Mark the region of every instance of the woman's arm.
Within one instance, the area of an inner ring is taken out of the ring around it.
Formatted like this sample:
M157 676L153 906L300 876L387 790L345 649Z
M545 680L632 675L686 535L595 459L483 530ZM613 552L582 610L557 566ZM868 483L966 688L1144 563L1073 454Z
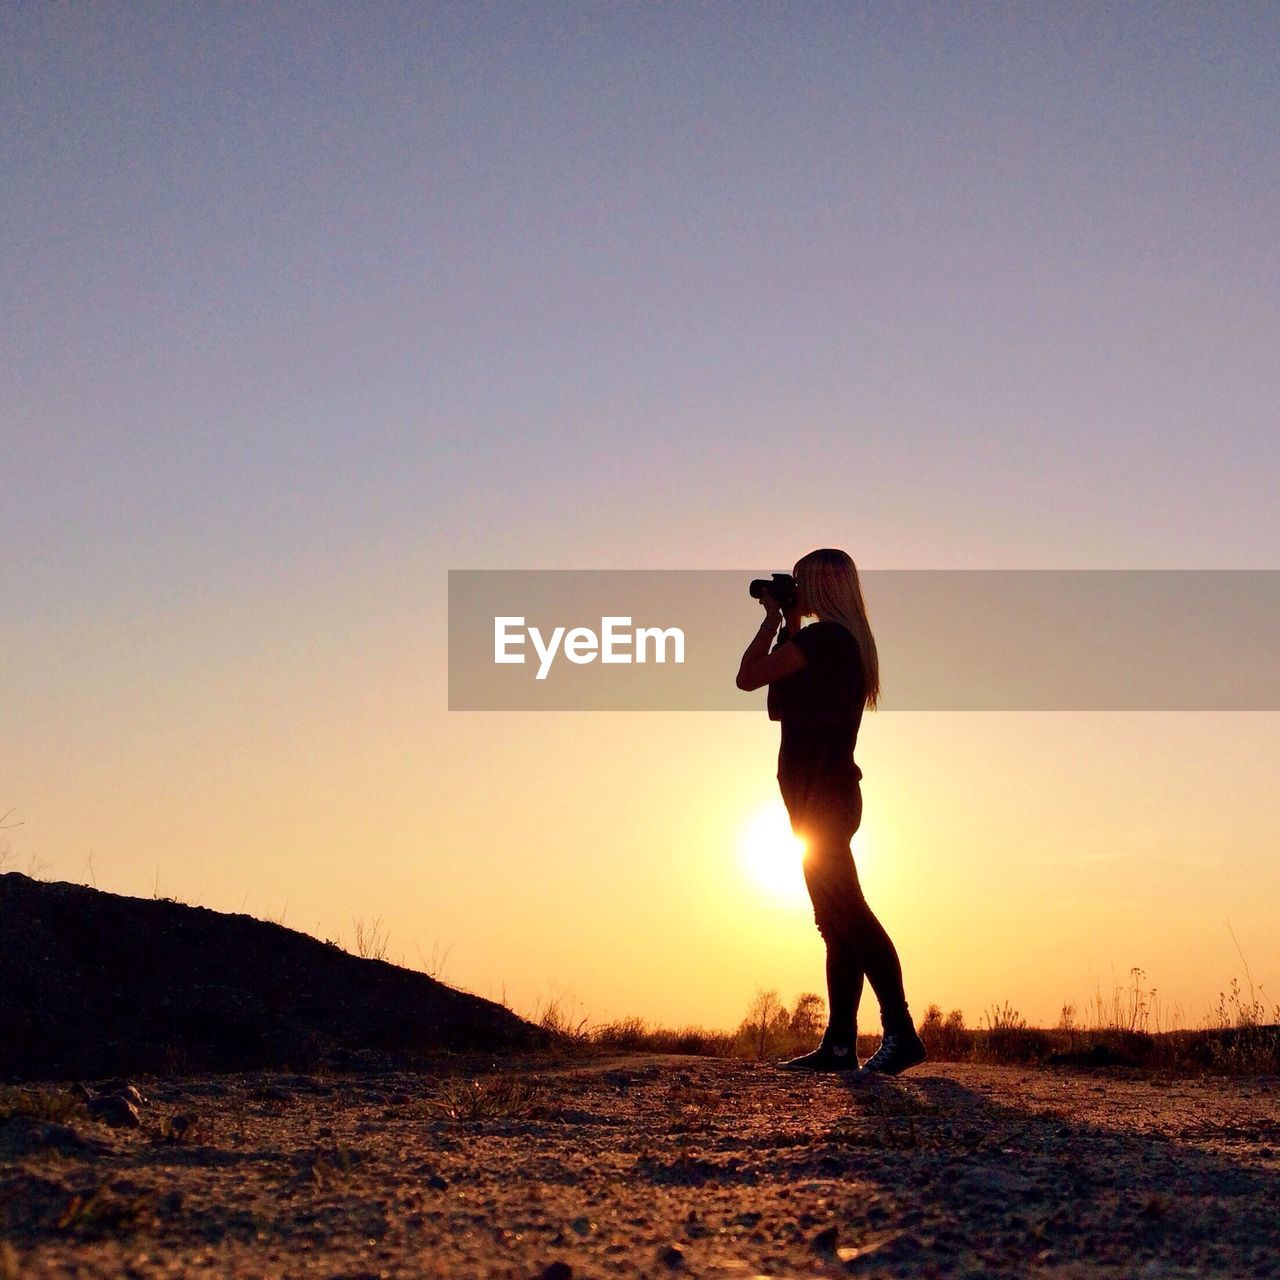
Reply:
M769 647L783 613L771 602L766 607L766 616L757 633L743 654L736 682L738 689L750 691L772 683L806 666L806 657L797 644L783 643L770 654Z
M793 604L791 608L784 610L784 625L780 630L774 646L775 651L790 640L795 633L800 630L801 619L798 611ZM782 686L776 682L767 686L767 709L770 721L781 722L783 712Z

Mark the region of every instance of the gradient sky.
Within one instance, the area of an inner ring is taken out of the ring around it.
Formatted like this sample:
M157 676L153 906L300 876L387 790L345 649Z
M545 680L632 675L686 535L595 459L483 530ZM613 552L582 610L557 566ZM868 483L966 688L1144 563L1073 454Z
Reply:
M804 894L764 886L743 854L743 829L776 820L776 727L759 714L451 714L446 711L447 568L786 568L815 545L845 546L863 568L1275 568L1280 524L1280 12L1274 5L9 5L0 10L0 256L0 815L10 809L9 867L265 916L351 945L354 918L384 920L392 957L417 967L447 948L445 979L528 1012L557 997L586 1015L734 1025L757 987L822 990L821 945ZM971 1022L1006 998L1038 1022L1144 971L1164 1007L1194 1025L1243 966L1279 999L1276 714L868 714L859 746L867 814L855 845L868 894L899 943L912 1006L962 1007ZM743 645L759 618L743 591Z

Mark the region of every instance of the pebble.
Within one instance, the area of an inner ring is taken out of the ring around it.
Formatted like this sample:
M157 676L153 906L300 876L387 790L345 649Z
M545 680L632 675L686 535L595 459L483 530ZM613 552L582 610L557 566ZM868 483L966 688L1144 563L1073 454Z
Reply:
M141 1123L137 1107L130 1099L121 1094L111 1094L91 1099L86 1105L91 1116L115 1128L139 1128Z
M548 1264L540 1274L539 1280L572 1280L573 1272L572 1267L562 1260L555 1260Z
M832 1225L825 1228L813 1236L810 1243L813 1250L820 1253L830 1253L835 1251L839 1235L838 1226Z
M677 1268L683 1265L685 1257L684 1252L678 1244L672 1243L659 1250L659 1260L669 1268Z
M193 1112L183 1112L172 1115L169 1124L169 1131L171 1135L179 1140L183 1140L191 1134L199 1119L198 1113Z
M124 1097L135 1106L140 1107L145 1106L149 1101L145 1094L134 1084L125 1079L117 1077L103 1083L97 1089L98 1095L116 1094Z

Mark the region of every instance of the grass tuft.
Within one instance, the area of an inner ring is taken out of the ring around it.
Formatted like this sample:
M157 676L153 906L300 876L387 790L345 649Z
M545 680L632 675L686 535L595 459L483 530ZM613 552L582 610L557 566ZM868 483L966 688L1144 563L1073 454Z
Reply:
M537 1119L553 1117L557 1109L548 1102L544 1091L510 1075L499 1074L481 1079L445 1079L438 1087L434 1096L426 1101L428 1114L449 1120L462 1121L501 1118Z
M105 1181L87 1195L75 1194L54 1224L60 1230L93 1238L134 1231L146 1224L153 1208L151 1200L147 1195L128 1196L120 1194Z
M88 1118L83 1099L69 1090L0 1086L0 1121L22 1116L43 1120L63 1122L78 1118Z

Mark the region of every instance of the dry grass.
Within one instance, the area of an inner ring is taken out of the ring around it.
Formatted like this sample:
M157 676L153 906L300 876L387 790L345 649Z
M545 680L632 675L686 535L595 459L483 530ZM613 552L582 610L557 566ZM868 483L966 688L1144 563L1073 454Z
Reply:
M355 934L355 953L363 958L386 961L389 932L383 925L381 915L368 925L363 919L353 919L353 926Z
M436 1118L460 1121L500 1118L536 1119L553 1117L558 1109L549 1099L544 1090L508 1074L497 1074L478 1079L446 1079L439 1084L434 1095L425 1101L427 1114Z
M56 1228L67 1233L92 1238L99 1238L133 1231L147 1224L154 1216L154 1203L149 1195L122 1194L105 1181L87 1195L74 1195L56 1221Z
M85 1118L86 1113L83 1099L69 1090L42 1088L31 1088L0 1086L0 1122L21 1116L42 1120L64 1122L76 1118Z
M1235 978L1199 1030L1179 1027L1177 1014L1163 1009L1142 968L1134 967L1128 985L1117 985L1107 998L1098 990L1087 1007L1087 1024L1080 1024L1075 1003L1064 1003L1059 1024L1051 1029L1031 1027L1009 1001L993 1003L983 1015L981 1028L966 1028L961 1011L953 1010L944 1017L940 1006L929 1005L919 1029L932 1061L1137 1067L1177 1075L1210 1073L1251 1075L1280 1073L1280 1006L1267 1006L1259 989L1249 984L1247 996ZM592 1027L587 1017L568 1017L557 1000L548 1001L537 1017L540 1025L560 1034L567 1049L584 1053L599 1051L681 1053L703 1056L771 1059L809 1051L819 1039L825 1006L812 992L801 996L790 1013L773 990L755 994L743 1020L733 1033L692 1026L677 1029L652 1025L635 1016ZM880 1042L878 1034L859 1036L859 1055L868 1056Z

